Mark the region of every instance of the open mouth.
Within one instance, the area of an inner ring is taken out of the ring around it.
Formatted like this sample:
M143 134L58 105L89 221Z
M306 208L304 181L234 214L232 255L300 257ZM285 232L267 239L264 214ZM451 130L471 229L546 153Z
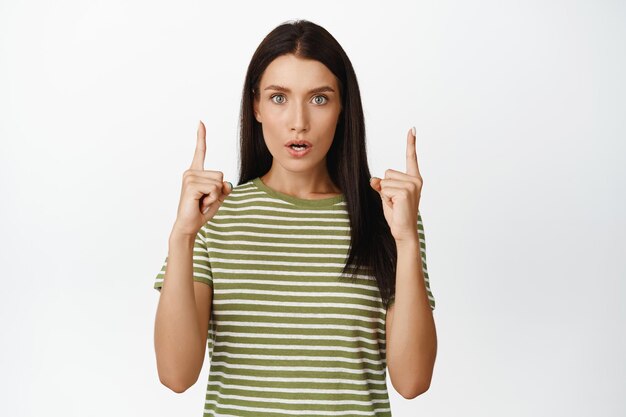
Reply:
M298 143L294 141L290 144L284 146L289 149L289 153L294 157L302 157L310 153L312 146L309 142L305 141Z

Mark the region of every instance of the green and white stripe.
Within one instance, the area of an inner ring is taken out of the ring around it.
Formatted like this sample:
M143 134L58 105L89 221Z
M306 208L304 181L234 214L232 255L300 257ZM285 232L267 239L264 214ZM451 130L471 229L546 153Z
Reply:
M215 215L198 233L195 243L193 261L193 279L213 287L213 299L208 338L210 368L206 394L204 416L391 416L386 380L385 331L386 314L374 276L360 275L355 283L348 277L338 277L347 259L350 240L350 226L343 195L317 200L306 200L280 193L268 187L258 178L235 187ZM435 306L427 276L423 227L418 217L418 227L425 280L431 307ZM153 287L161 289L167 262L167 257Z

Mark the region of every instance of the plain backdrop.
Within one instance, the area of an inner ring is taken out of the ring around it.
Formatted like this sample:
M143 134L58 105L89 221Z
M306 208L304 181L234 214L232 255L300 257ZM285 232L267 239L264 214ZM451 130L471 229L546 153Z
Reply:
M238 115L244 77L251 55L267 32L287 20L304 18L324 26L344 47L356 70L365 109L369 163L374 175L383 176L386 168L405 170L406 131L416 125L418 162L424 181L420 207L425 229L430 282L437 304L438 357L430 390L411 401L400 397L388 382L393 416L616 416L625 414L626 239L626 160L625 3L617 1L424 1L391 2L335 1L292 2L4 1L0 1L0 260L2 267L0 298L0 414L4 416L202 416L209 365L207 360L196 385L179 395L159 383L153 344L154 320L159 294L152 286L167 254L167 239L175 219L183 173L192 161L199 118L207 127L206 169L223 170L225 180L238 181Z

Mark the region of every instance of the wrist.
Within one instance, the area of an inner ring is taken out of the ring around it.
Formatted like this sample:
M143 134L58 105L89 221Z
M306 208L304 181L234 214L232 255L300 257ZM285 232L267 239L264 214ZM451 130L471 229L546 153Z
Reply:
M396 246L396 250L398 254L405 254L409 253L412 254L418 252L420 249L419 244L415 243L397 243Z
M182 231L175 226L174 226L170 234L169 241L176 244L185 243L191 243L195 242L195 238L197 233L191 234L187 232Z
M416 231L414 234L408 237L399 239L395 239L396 247L398 248L409 247L413 248L414 247L419 247L419 236Z

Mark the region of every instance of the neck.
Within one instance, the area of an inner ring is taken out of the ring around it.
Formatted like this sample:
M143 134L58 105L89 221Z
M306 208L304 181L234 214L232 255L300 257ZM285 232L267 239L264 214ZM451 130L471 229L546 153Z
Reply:
M283 170L278 170L273 168L260 178L267 186L279 192L299 198L308 199L323 198L341 194L341 190L332 181L327 171L317 173L303 172L294 172Z

